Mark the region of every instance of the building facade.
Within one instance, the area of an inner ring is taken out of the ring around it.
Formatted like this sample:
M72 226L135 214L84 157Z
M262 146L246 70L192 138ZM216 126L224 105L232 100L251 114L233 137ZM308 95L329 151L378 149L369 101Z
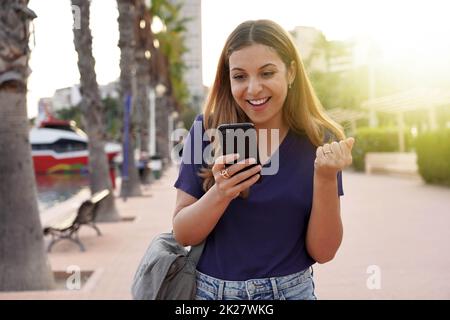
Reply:
M51 104L50 102L52 113L57 111L75 106L80 103L82 98L79 89L79 85L73 85L75 86L65 88L57 89L54 94L52 98L50 98ZM104 99L108 97L118 99L119 95L118 82L116 81L103 85L99 85L99 89L101 98Z
M302 60L307 68L308 72L340 72L350 70L355 67L356 61L355 56L357 47L357 43L350 41L333 41L327 40L324 34L316 28L303 26L299 26L290 32L300 53Z

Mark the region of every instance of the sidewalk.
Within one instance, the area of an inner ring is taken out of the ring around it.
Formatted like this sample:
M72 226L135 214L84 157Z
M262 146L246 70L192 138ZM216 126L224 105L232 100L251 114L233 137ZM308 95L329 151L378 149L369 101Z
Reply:
M450 188L427 185L420 179L412 179L381 175L368 176L362 173L347 171L343 173L344 195L341 199L341 212L344 228L343 242L334 260L324 265L315 265L314 272L318 299L450 299ZM380 289L374 288L373 276L375 270L380 272Z
M125 202L120 198L116 198L117 209L122 217L127 218L135 217L134 221L127 221L115 223L97 223L103 235L98 237L93 229L84 226L80 230L80 238L86 248L86 252L81 252L76 245L68 241L63 241L55 245L49 255L49 260L53 271L60 271L65 272L69 266L79 266L82 271L95 271L81 290L61 290L0 293L0 299L131 299L131 283L139 262L152 238L159 233L171 230L172 215L175 203L176 189L172 186L178 173L177 166L172 166L166 170L161 179L157 180L146 189L143 188L143 196L130 198ZM68 277L73 273L67 273Z
M450 210L450 188L425 185L420 179L399 178L381 175L368 176L364 174L345 171L343 175L344 195L341 199L341 211L344 228L343 242L334 260L326 264L313 266L318 299L450 299ZM81 228L80 237L88 250L83 253L71 242L62 242L56 245L49 257L53 270L65 271L69 265L78 265L82 271L91 270L95 273L81 290L58 290L43 292L0 293L0 299L131 299L130 285L137 266L151 239L157 234L171 229L171 222L175 201L176 190L172 187L178 172L176 166L168 169L162 178L151 185L144 193L143 197L129 199L125 203L118 197L116 203L122 217L136 217L133 222L107 223L98 224L104 236L97 237L95 231L88 228ZM370 289L371 269L380 271L379 288Z

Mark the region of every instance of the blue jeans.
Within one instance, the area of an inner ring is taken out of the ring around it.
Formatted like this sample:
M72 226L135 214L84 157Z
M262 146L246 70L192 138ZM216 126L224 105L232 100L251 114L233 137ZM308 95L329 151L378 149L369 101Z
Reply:
M281 277L277 277L254 279L243 281L226 281L209 276L197 271L197 283L196 300L315 300L317 299L314 293L314 285L312 267L297 273Z

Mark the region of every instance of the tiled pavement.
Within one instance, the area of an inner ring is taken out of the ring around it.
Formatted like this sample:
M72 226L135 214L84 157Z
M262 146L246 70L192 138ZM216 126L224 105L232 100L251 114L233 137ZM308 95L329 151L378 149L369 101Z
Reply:
M74 243L63 241L55 245L49 255L49 259L53 270L66 272L67 268L71 266L77 266L82 271L95 271L87 283L81 287L81 290L61 290L0 293L0 299L131 299L130 286L136 268L151 239L158 233L171 230L171 222L174 206L175 190L172 186L177 173L176 167L170 167L160 179L155 181L151 186L143 190L144 196L129 198L125 202L120 198L116 198L116 204L121 217L135 217L133 221L113 223L97 223L103 235L99 237L93 229L86 227L80 228L80 238L87 250L82 253Z
M334 260L329 263L315 267L315 274L318 299L450 299L450 188L425 185L420 179L401 178L379 175L368 176L362 173L344 172L344 194L341 201L341 210L344 227L344 238L340 249ZM381 275L379 283L376 278L377 274Z

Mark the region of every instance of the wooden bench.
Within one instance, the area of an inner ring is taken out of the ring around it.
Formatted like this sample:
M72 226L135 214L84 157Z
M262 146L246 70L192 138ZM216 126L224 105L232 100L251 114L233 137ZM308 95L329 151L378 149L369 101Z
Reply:
M402 152L370 152L365 154L365 171L368 175L376 171L381 172L394 173L410 175L418 175L417 157L416 153L412 152L408 153Z
M109 190L105 189L94 194L90 199L83 202L80 206L76 214L69 216L63 220L46 227L43 231L44 235L51 235L52 238L48 246L47 251L50 252L54 244L64 239L70 240L78 245L81 251L85 251L85 248L79 239L78 232L81 226L85 225L91 227L96 230L98 236L101 236L101 232L95 223L97 212L100 202L110 194Z

